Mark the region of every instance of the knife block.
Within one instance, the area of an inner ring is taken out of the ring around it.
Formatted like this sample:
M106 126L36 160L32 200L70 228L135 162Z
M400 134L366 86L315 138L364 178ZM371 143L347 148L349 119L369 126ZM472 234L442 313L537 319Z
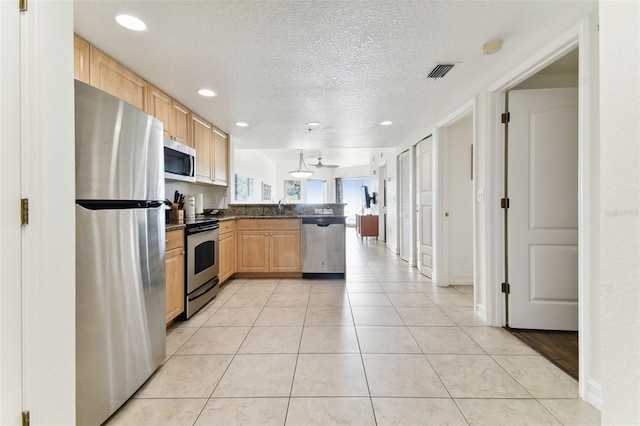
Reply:
M179 210L178 205L177 203L173 203L171 209L169 213L169 222L173 224L182 224L184 221L184 210Z

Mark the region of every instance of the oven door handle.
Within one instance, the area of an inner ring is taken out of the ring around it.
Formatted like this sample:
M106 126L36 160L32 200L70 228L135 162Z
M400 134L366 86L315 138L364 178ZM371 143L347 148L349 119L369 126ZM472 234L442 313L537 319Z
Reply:
M201 287L203 288L197 290L190 295L188 296L188 300L191 301L195 300L205 295L211 290L217 286L219 282L219 280L218 276L216 276L208 283Z
M196 234L208 231L216 230L219 229L219 225L220 224L216 223L215 224L207 225L202 225L195 227L191 228L187 228L187 234L190 235Z

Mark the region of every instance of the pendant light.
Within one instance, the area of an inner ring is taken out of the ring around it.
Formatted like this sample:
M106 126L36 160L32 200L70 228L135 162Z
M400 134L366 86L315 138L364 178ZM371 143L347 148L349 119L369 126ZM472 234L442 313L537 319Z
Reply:
M303 159L303 154L302 150L300 150L299 159L299 165L297 170L291 171L289 172L292 177L300 179L301 178L308 178L313 175L313 171L309 170L306 164ZM303 168L304 165L304 170Z

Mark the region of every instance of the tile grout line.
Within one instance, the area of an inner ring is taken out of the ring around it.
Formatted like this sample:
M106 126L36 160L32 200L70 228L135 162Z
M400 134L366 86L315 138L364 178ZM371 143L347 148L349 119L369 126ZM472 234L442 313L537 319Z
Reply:
M312 280L307 298L305 309L305 313L304 318L302 324L302 329L298 346L298 350L296 356L296 361L294 365L293 374L291 380L291 384L289 394L287 401L287 405L283 422L283 426L286 425L292 398L292 393L295 380L300 353L301 346L304 335L304 331L306 320L307 315L309 308L309 303L313 286L313 280Z
M374 424L377 426L378 423L374 404L369 383L369 381L362 351L358 330L352 308L351 303L351 299L350 295L347 290L346 283L345 284L345 289L349 302L349 308L351 315L355 334L362 366L368 393L369 395L369 400L373 416ZM374 278L376 279L374 274Z

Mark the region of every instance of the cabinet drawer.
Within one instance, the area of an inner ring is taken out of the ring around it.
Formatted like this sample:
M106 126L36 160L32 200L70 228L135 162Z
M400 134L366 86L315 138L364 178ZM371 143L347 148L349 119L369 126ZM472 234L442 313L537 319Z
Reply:
M224 235L226 233L231 232L236 230L236 221L234 220L230 220L228 221L223 221L219 223L220 229L219 227L219 231L220 235Z
M185 246L184 245L184 230L181 229L177 230L166 232L166 251Z
M300 230L300 219L243 219L237 221L237 230L274 230L283 229Z

